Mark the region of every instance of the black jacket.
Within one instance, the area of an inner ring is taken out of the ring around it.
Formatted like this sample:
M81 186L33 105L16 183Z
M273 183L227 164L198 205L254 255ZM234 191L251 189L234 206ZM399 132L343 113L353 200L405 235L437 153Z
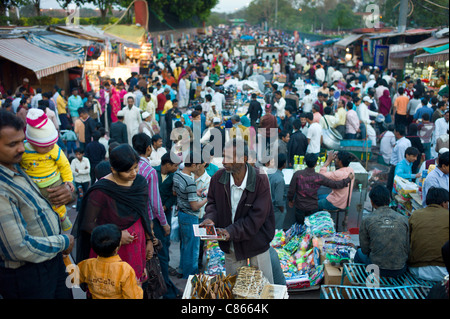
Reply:
M261 117L263 112L260 102L253 100L252 100L249 105L248 111L246 114L246 115L248 114L251 120L254 121L255 121Z
M172 190L173 186L173 179L174 173L169 173L165 179L166 180L162 181L161 169L161 165L159 165L154 167L157 173L159 190L162 204L166 207L167 211L165 211L166 215L170 211L171 207L177 203L177 197L174 195Z
M126 143L128 143L128 136L126 124L120 121L111 124L110 133L110 142L108 143L117 142L121 144Z
M248 176L247 174L247 185L237 206L236 213L232 221L231 202L230 175L225 169L221 169L214 174L211 178L208 194L208 202L205 208L205 219L210 219L214 222L216 227L226 229L230 235L230 241L219 241L219 245L222 251L229 253L231 241L233 242L235 254L237 260L244 260L255 256L268 250L275 233L275 220L270 191L270 184L267 175L260 172L258 168L254 168L247 163Z
M300 131L296 131L290 135L290 139L287 146L288 154L287 153L288 159L288 164L293 166L294 162L294 155L305 155L308 144L308 142L306 136Z
M90 117L88 117L86 121L83 121L85 130L85 142L86 146L92 141L92 137L93 133L96 129L97 121Z

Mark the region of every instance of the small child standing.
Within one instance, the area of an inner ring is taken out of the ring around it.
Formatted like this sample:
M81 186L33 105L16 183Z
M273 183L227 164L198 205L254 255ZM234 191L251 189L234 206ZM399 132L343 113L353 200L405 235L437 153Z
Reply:
M91 167L89 159L86 157L84 157L84 150L81 148L77 148L75 151L75 157L71 163L71 168L74 178L75 186L77 190L77 202L76 209L78 213L81 204L83 194L87 192L91 179L90 175Z
M72 192L75 190L73 183L73 177L69 161L64 153L56 143L58 139L59 135L54 125L42 110L38 109L30 109L27 114L25 150L20 164L25 172L38 186L42 195L46 198L48 198L47 188L55 187L65 183L69 186ZM62 230L67 231L73 226L67 215L67 210L65 205L60 206L51 206L58 214L60 218Z
M81 261L78 265L79 271L79 282L87 284L89 292L93 299L143 299L143 290L138 284L134 269L126 262L122 261L119 255L117 254L120 246L121 238L121 231L115 224L105 224L94 228L91 234L91 247L98 256L96 258L92 258Z

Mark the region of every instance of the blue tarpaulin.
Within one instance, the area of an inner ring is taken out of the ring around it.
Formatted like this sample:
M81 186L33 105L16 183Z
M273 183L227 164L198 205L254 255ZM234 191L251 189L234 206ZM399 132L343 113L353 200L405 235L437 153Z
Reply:
M435 47L427 47L429 48L424 47L423 50L424 50L428 53L435 54L433 53L438 53L442 51L447 50L449 49L449 45L448 43L446 44L441 46Z
M72 43L61 41L60 39L57 41L48 37L44 35L38 35L30 33L26 33L24 37L29 42L41 48L51 52L69 57L74 57L78 59L79 63L83 63L85 58L85 50L82 45L76 43Z

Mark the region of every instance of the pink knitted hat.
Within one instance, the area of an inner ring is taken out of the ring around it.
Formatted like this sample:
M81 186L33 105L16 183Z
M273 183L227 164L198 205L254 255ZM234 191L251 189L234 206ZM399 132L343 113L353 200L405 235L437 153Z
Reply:
M46 147L56 143L58 139L58 133L52 121L50 121L45 113L40 109L30 108L27 113L27 117L26 136L27 141L32 144L41 147Z

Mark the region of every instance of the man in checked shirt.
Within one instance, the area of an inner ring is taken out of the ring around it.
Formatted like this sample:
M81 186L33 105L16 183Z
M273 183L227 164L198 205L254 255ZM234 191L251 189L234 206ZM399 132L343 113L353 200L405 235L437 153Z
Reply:
M68 204L73 198L69 189L64 186L50 190L49 199L51 203L44 198L37 187L23 171L19 166L24 150L24 122L12 113L0 110L0 295L5 299L22 299L26 298L37 299L72 298L72 292L66 285L66 268L63 261L63 254L67 255L71 252L74 241L73 236L62 234L59 218L51 205L57 205Z

